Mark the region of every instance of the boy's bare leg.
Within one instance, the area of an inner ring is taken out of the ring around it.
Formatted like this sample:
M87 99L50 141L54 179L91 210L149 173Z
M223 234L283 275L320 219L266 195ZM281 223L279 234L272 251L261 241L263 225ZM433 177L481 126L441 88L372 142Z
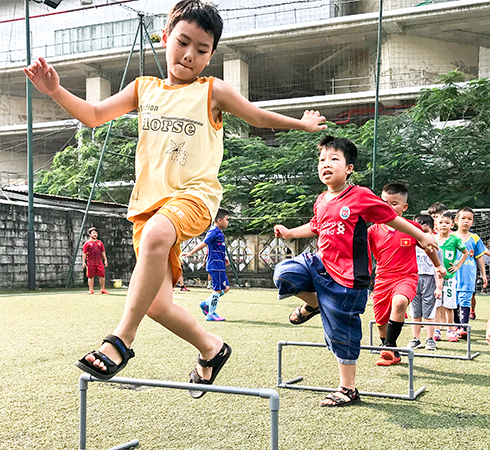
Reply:
M392 302L392 307L390 315L390 320L397 322L405 322L405 315L409 302L408 298L400 294L398 294L393 297ZM385 338L388 324L387 323L382 325L378 326L378 330L380 338Z
M172 274L170 265L167 266L167 275L159 292L148 310L147 315L160 324L198 349L202 358L208 360L214 358L222 348L224 342L221 338L206 331L188 311L177 304L173 303L173 297ZM203 368L199 364L196 366L199 374L203 379L210 379L212 372L212 368Z
M412 325L413 337L416 339L420 340L421 329L421 325ZM421 322L422 319L420 318L412 318L412 321L415 322Z
M453 323L454 321L454 314L453 309L449 309L445 307L444 308L444 313L445 323ZM448 326L446 330L450 330L452 328Z
M349 389L355 389L356 365L343 364L339 363L338 365L339 369L340 381L340 386ZM330 399L326 398L319 404L328 405L336 403ZM349 403L350 399L339 391L334 394L342 398Z
M94 283L95 277L91 277L93 278L88 278L88 284L89 290L94 290Z
M169 263L168 259L170 250L176 240L176 232L172 223L168 218L160 214L155 214L145 225L142 235L138 259L131 278L122 319L112 334L120 337L129 349L136 335L137 328L160 290L167 275ZM117 364L121 363L122 358L112 344L105 343L100 347L100 351ZM99 369L106 370L105 364L90 354L85 359Z
M101 290L105 289L105 277L99 277L99 281L100 287Z
M425 325L427 339L433 338L431 339L433 339L435 331L435 326ZM434 323L435 321L435 319L424 319L424 322L429 323Z
M316 293L317 292L302 292L298 294L295 296L299 298L302 300L308 305L313 308L315 308L319 306L318 299ZM302 305L301 309L301 313L305 316L307 316L312 313L307 311L304 307L304 305ZM294 311L291 315L292 320L293 319L294 320L298 319Z

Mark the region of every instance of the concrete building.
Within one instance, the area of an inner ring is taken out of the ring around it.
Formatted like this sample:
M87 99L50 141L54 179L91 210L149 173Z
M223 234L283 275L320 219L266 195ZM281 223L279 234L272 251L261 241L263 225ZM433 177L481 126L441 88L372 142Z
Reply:
M205 74L223 78L259 107L299 117L305 109L318 109L329 119L345 123L359 116L361 121L372 117L374 104L379 0L321 0L271 3L264 0L255 1L248 7L233 0L221 0L218 5L225 22L224 36ZM469 78L487 77L490 72L490 0L431 1L401 0L384 0L380 77L380 98L382 111L396 110L413 104L420 89L436 84L440 75L456 69L466 73ZM144 21L150 34L161 33L168 10L174 0L64 0L56 10L31 2L31 27L32 57L44 56L58 70L64 87L83 98L96 102L118 91L139 21ZM4 184L25 179L26 165L25 120L25 78L21 70L25 63L24 0L2 0L0 4L0 93L0 175ZM73 144L78 124L50 99L35 92L33 101L35 142L34 157L35 169L48 165L56 151L68 144ZM151 46L146 43L140 59L137 39L136 52L129 63L126 84L138 76L143 66L145 75L160 75ZM158 43L153 50L165 72L164 49Z

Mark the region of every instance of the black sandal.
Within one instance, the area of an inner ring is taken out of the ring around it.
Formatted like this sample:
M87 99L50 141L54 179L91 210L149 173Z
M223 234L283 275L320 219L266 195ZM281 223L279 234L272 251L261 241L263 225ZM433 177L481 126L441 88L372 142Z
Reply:
M314 308L307 304L305 304L305 310L309 312L311 314L307 315L302 314L301 310L301 306L296 307L296 308L293 313L289 316L289 320L291 324L296 325L304 323L316 315L320 313L320 308L318 307ZM294 312L294 314L296 314L297 319L295 319L295 320L291 318Z
M200 366L204 368L212 367L212 374L210 379L208 380L203 379L198 373L196 368L193 369L190 374L190 383L203 384L209 385L213 383L217 376L219 372L226 362L230 356L232 351L231 347L228 344L224 343L221 349L215 357L210 360L204 360L198 356L197 361ZM194 398L200 398L206 394L206 391L194 390L189 390L189 394Z
M357 388L353 389L348 389L344 387L340 386L340 387L336 392L327 395L324 400L331 400L334 404L326 404L320 403L320 407L341 407L350 405L361 401L360 397L359 392ZM349 401L348 401L336 394L340 393L349 398Z
M126 366L129 359L135 356L132 349L128 349L123 341L118 337L114 335L108 335L103 340L103 342L107 342L113 345L120 354L122 358L121 363L117 364L100 351L93 351L84 356L84 357L75 363L77 367L95 377L104 380L109 380L122 370ZM106 366L106 371L94 366L85 359L89 355L94 355L96 359L103 361Z

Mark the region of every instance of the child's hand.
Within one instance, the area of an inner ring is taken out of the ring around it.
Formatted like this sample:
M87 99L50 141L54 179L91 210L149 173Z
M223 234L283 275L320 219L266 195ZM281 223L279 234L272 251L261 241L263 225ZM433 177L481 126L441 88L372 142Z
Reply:
M285 239L288 239L289 232L290 230L286 227L282 225L275 225L274 230L274 236L277 238L281 237Z
M436 290L434 292L434 297L437 299L442 299L442 289L438 288L436 288Z
M47 64L46 60L41 57L40 58L27 67L23 68L23 70L26 75L38 90L42 93L50 96L59 88L60 84L59 76L53 67Z
M436 273L438 278L442 279L446 276L447 272L443 265L438 265L440 266L435 267Z
M180 258L186 258L190 256L189 253L181 253Z
M319 111L305 110L301 120L306 125L305 131L312 132L316 132L327 129L327 127L324 123L326 122L326 118L323 116L321 116Z
M449 271L447 272L454 273L458 270L459 270L459 264L455 264L451 263L450 262L451 266L448 270Z
M486 274L482 274L482 279L483 283L482 285L482 289L485 289L486 288L488 284L488 280L486 276Z
M438 250L439 248L437 241L435 240L433 236L427 233L423 233L423 236L420 237L419 242L421 247L425 250L431 252L435 250Z

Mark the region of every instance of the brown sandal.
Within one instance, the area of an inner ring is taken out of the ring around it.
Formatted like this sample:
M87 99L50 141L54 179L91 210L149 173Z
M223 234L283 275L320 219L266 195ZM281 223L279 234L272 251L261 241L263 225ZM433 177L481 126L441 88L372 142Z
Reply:
M305 304L305 310L311 314L305 315L301 312L301 306L296 307L289 317L289 320L291 324L296 325L304 323L316 315L320 313L320 308L318 307L314 308L307 304ZM293 312L296 316L296 319L292 319Z
M330 404L326 404L320 403L320 407L340 407L347 406L361 401L357 388L353 389L348 389L344 387L340 386L340 388L335 392L327 395L324 400L330 400L335 403ZM338 395L339 393L349 398L349 402L342 397Z

